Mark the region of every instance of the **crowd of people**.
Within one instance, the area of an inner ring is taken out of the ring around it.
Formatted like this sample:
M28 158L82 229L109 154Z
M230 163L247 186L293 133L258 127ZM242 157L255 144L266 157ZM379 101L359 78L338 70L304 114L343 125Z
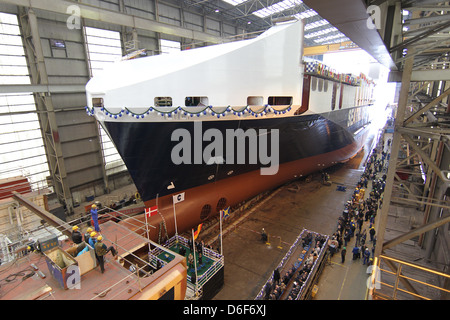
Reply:
M322 235L317 235L313 241L315 241L315 246L314 248L297 274L291 290L290 291L287 297L287 300L296 300L306 281L314 265L322 250L325 246L324 245L326 241L326 236Z
M281 277L279 268L275 269L273 272L272 278L266 284L264 288L264 294L263 299L268 300L279 300L286 290L290 290L286 300L295 300L300 292L311 271L323 248L326 241L326 236L307 231L305 236L302 239L302 252L296 262L287 269ZM289 287L289 285L293 280L293 285Z
M346 255L348 251L347 247L354 238L355 240L353 247L351 251L352 256L352 260L357 260L362 259L362 265L372 265L376 243L375 219L379 209L381 209L383 202L383 196L386 180L386 168L389 157L389 153L384 150L384 142L382 139L379 144L372 152L366 163L365 169L352 195L350 200L346 202L342 215L338 219L337 227L335 232L329 241L330 256L333 257L335 253L340 252L341 256L341 264L345 263ZM371 182L370 191L367 195L365 191L369 189L369 182ZM390 141L388 141L388 146L390 145Z

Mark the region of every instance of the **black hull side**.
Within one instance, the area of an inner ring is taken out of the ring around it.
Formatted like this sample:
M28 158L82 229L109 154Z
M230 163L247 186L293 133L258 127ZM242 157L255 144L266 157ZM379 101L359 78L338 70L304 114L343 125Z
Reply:
M174 130L182 128L187 130L194 140L194 122L118 122L113 121L103 123L107 131L123 159L134 182L143 200L147 201L193 188L257 170L268 165L256 164L224 164L216 164L208 165L203 162L199 164L185 164L175 165L171 158L172 149L180 142L171 140L171 136ZM258 132L261 128L269 131L273 129L279 129L279 163L281 164L329 153L340 150L356 142L353 133L368 123L367 107L361 107L357 118L351 119L351 112L357 108L341 110L321 115L305 115L275 118L266 118L247 120L228 120L205 121L201 122L203 132L209 129L219 129L224 138L226 129L235 130L239 128L243 130L254 129ZM345 161L354 154L345 155L338 161ZM211 143L204 140L201 150ZM174 188L166 188L172 184ZM192 147L192 162L194 157ZM224 152L226 150L224 141Z

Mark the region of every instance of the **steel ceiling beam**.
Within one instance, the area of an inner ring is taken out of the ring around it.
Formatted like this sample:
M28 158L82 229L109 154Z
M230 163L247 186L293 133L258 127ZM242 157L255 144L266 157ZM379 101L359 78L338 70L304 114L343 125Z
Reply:
M412 72L412 76L411 80L416 82L429 81L448 81L450 78L450 69L427 69L423 70L415 70ZM390 71L388 82L401 82L402 72L400 71ZM419 63L418 65L414 64L414 68L424 63Z
M450 43L450 40L444 41L435 40L432 44L420 49L416 50L414 54L412 56L420 55L421 54L427 52L431 49L432 49L436 47L443 46ZM396 60L396 64L397 63L404 61L408 55L405 56Z
M20 194L13 190L12 194L12 198L17 201L22 205L37 215L48 223L52 226L56 228L60 231L65 235L71 238L71 226L67 223L49 212L45 210L31 201L27 199Z
M402 123L406 126L407 125L416 119L422 114L438 104L439 102L450 94L450 88L434 99L429 103L428 104L421 108L407 119ZM449 78L446 79L450 79L450 76Z
M319 45L315 46L307 47L304 48L304 54L305 56L314 55L318 55L326 53L337 52L341 52L353 50L357 50L361 49L357 47L354 43L350 41L349 41L338 43L326 45Z
M29 84L31 85L25 84L6 84L4 85L0 85L0 93L26 93L30 92L35 93L85 93L86 91L85 85L73 84Z
M430 168L437 174L440 179L446 183L450 181L446 176L443 171L439 168L435 161L434 161L424 152L423 151L408 135L404 134L402 134L402 136L406 141L415 151Z
M433 22L438 22L450 20L450 14L446 14L442 15L436 15L427 17L417 18L405 20L405 22L403 23L405 26L412 25L423 24Z
M403 5L401 6L406 9L412 7L419 7L431 5L434 5L447 2L448 1L442 0L412 0L408 1L404 1Z
M449 81L450 77L450 69L434 69L432 70L419 70L413 71L413 75L412 80L415 81Z
M450 27L450 21L445 23L444 23L431 28L431 29L424 32L414 37L404 41L401 43L390 48L389 51L391 53L404 48L413 44L428 37L429 36L439 32L446 29Z
M401 243L411 239L426 232L434 229L440 226L450 222L450 216L448 216L440 219L436 221L431 222L424 225L411 231L405 233L397 237L383 243L382 249L383 251L391 248Z
M407 38L415 36L422 33L435 27L437 25L431 25L429 26L422 26L419 28L414 29L412 30L404 31L403 34L403 38ZM443 33L447 32L447 34L450 30L450 27L448 28L440 31Z
M409 11L442 11L446 12L450 11L450 8L446 6L420 6L416 7L408 7L404 9L407 9Z
M368 26L372 20L368 12L364 1L358 0L334 0L331 5L329 0L304 0L303 2L309 7L313 9L322 17L328 21L341 32L357 45L368 53L380 63L391 70L398 70L380 34L375 25Z
M2 0L3 3L51 12L69 16L72 13L67 9L71 6L77 6L80 10L80 18L88 20L99 21L107 23L166 34L211 43L223 43L222 38L203 32L191 30L165 23L115 11L106 9L76 1L62 0Z

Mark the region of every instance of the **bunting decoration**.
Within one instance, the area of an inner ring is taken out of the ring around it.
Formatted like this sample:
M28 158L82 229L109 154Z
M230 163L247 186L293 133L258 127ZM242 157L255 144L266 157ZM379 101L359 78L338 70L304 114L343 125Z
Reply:
M263 117L270 113L277 115L285 114L291 110L291 105L286 106L282 109L275 109L273 106L266 104L262 110L255 111L249 106L239 109L234 109L229 106L225 108L223 107L218 107L208 106L201 110L196 112L180 107L175 108L169 111L164 111L154 107L149 107L145 112L139 113L134 112L126 107L115 113L110 111L104 107L99 108L105 115L111 118L117 119L125 115L133 117L137 119L142 119L147 116L153 114L169 119L173 118L177 115L182 115L186 117L192 117L213 116L219 118L227 116L231 114L238 117L250 115L256 117ZM87 106L85 106L86 113L90 116L94 116L94 108L91 109ZM222 110L218 113L217 109Z
M309 61L305 63L305 73L322 76L322 77L341 82L347 84L355 86L360 86L363 82L369 84L373 84L374 82L361 72L359 76L355 76L351 74L341 74L335 71L337 70L331 68L320 62L316 61Z

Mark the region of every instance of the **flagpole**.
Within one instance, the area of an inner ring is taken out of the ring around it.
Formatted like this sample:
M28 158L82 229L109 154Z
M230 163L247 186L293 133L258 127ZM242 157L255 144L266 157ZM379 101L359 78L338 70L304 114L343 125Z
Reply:
M173 203L174 217L175 229L176 241L178 244L178 232L177 228L176 211L175 204L179 202L184 201L184 192L181 193L176 195L173 195L172 197Z
M157 193L156 200L156 214L159 214L158 200L159 194L160 193ZM162 227L160 222L159 236L157 237L160 238L160 236L162 233L161 229ZM164 217L162 221L164 224ZM161 239L158 239L158 243L160 240Z
M175 202L173 198L173 205L174 215L175 229L175 233L177 242L178 242L178 238L177 225L176 215Z
M150 242L149 232L147 218L147 212L144 213L145 217L145 222L147 237L149 241L148 243L149 251L150 253L151 249Z
M197 291L197 285L198 281L197 272L196 262L195 251L196 245L195 247L194 231L192 228L192 237L193 241L192 244L193 252L194 262L195 278L195 284L194 282L195 288L195 294Z
M222 219L223 211L221 210L219 211L220 217L220 254L223 255L223 251L222 238Z

